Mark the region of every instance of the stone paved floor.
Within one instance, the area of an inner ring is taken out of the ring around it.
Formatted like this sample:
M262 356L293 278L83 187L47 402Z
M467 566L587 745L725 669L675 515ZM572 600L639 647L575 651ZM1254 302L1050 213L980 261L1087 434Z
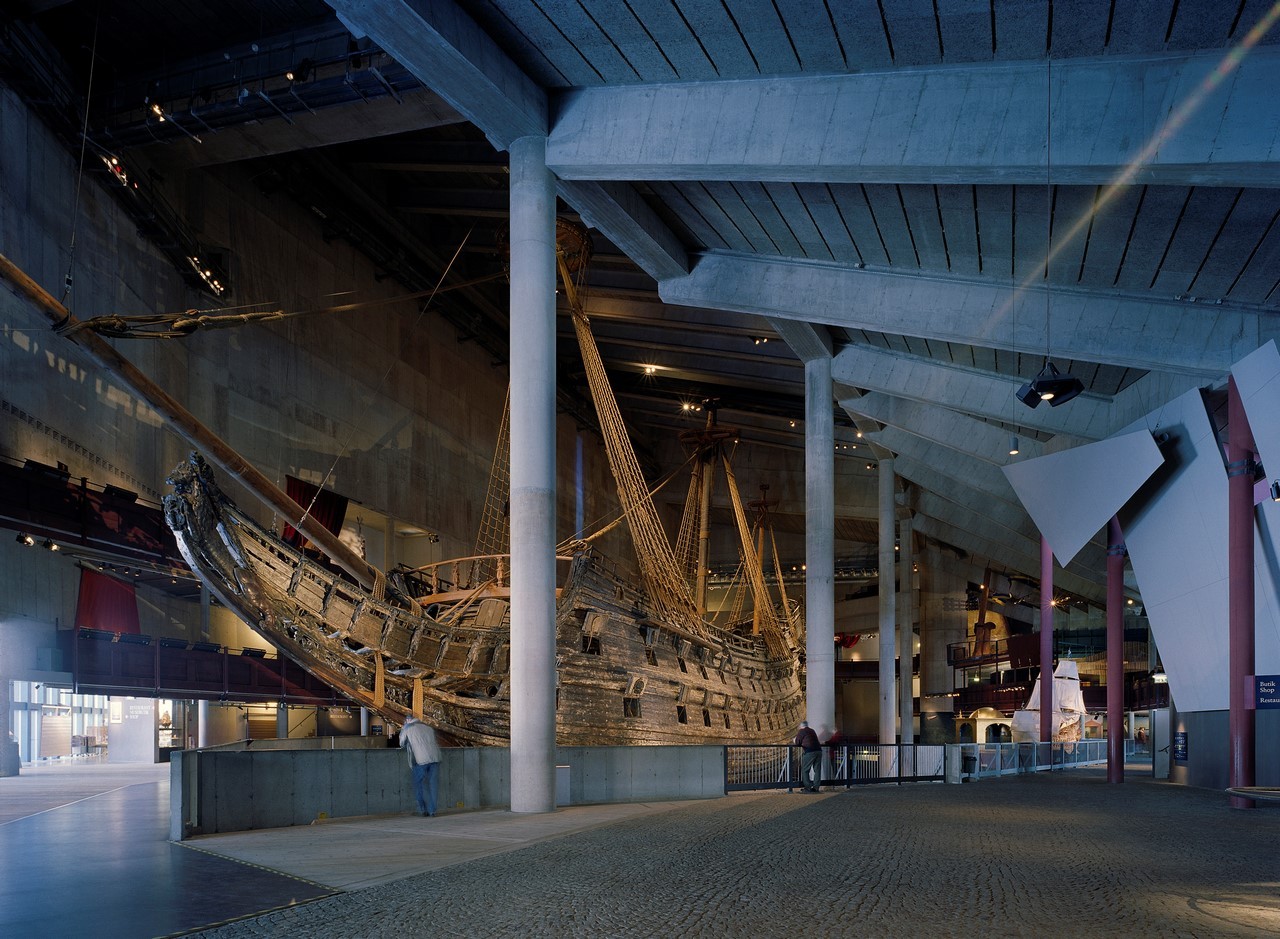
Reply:
M1003 936L1252 937L1280 935L1280 809L1230 810L1224 794L1138 779L1112 787L1096 769L986 780L970 785L877 786L819 795L776 793L739 795L621 821L502 855L476 860L248 919L198 934L213 937L599 936L622 937L822 936L891 937Z

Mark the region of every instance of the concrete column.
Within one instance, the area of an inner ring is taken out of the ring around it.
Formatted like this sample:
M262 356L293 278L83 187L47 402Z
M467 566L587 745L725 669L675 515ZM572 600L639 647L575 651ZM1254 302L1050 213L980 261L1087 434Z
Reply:
M211 595L207 584L200 582L200 593L199 624L201 641L209 641L211 616Z
M952 568L935 542L924 546L920 563L919 627L920 635L920 682L921 742L928 744L954 743L954 700L949 695L954 685L954 672L947 660L948 644L965 641L967 631L967 617L963 603L967 579Z
M1228 385L1228 538L1229 620L1228 648L1229 710L1228 718L1229 748L1229 785L1234 788L1255 786L1255 711L1250 708L1255 660L1254 518L1253 481L1254 440L1234 379L1230 377ZM1229 806L1238 809L1251 809L1257 806L1253 800L1232 795Z
M1123 652L1124 633L1123 626L1124 610L1123 579L1125 547L1118 517L1113 517L1108 524L1106 636L1107 640L1107 664L1106 668L1108 744L1107 751L1108 783L1124 783L1123 695L1124 685Z
M895 535L894 464L890 457L879 461L878 519L879 523L879 553L878 576L879 606L879 743L892 744L896 742L897 699L895 694L896 614L895 591L896 570Z
M197 700L197 748L206 748L209 744L209 702L206 700Z
M1054 670L1053 655L1053 554L1046 537L1042 536L1041 557L1041 581L1040 686L1041 691L1040 708L1040 741L1051 742L1053 727L1053 674Z
M580 431L575 437L575 509L574 530L576 538L582 538L585 533L585 469L584 436Z
M555 194L553 177L545 165L546 138L525 136L510 145L510 315L511 379L510 488L511 532L510 800L512 812L550 812L555 810L556 677L555 590L555 345L556 333Z
M395 539L396 524L394 516L388 516L384 533L384 542L383 565L385 571L393 571L397 562Z
M914 657L913 640L913 540L910 514L899 521L898 540L898 577L899 585L898 618L899 622L898 645L899 666L898 673L900 709L900 737L902 744L914 743L913 698L913 661Z
M835 730L834 624L835 614L834 581L834 437L833 394L830 356L817 356L805 362L805 399L806 585L805 590L807 719L820 734Z

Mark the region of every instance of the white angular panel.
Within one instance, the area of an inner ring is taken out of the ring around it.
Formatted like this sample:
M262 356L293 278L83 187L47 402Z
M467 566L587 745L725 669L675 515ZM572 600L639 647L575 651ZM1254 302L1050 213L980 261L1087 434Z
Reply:
M1267 498L1258 506L1255 545L1255 674L1280 674L1280 504Z
M1149 620L1179 711L1221 710L1228 706L1227 647L1228 590L1227 571L1227 481L1224 460L1199 389L1173 400L1125 431L1140 429L1150 433L1165 432L1170 437L1164 448L1165 462L1146 488L1120 513L1126 544Z
M1232 366L1231 370L1254 437L1256 448L1270 479L1280 478L1280 352L1272 339Z
M1192 391L1151 414L1141 423L1153 433L1167 431L1171 440L1163 447L1167 461L1152 481L1121 514L1127 547L1155 639L1180 711L1225 710L1229 705L1228 618L1227 481L1224 457L1198 390ZM1255 514L1255 674L1280 674L1280 504L1265 500ZM1245 383L1257 390L1267 383L1256 381L1266 357L1260 357L1244 366Z
M1149 431L1140 429L1100 441L1002 467L1004 474L1061 565L1066 566L1084 546L1120 509L1151 476L1164 460Z

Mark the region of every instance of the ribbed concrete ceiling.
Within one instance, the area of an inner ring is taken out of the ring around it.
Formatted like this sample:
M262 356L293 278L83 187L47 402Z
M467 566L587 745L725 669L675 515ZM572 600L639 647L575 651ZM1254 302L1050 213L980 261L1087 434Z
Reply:
M93 3L29 2L3 41L7 79L33 99L32 50L48 53L69 101L84 102L94 35L100 52L88 125L93 146L164 169L257 158L263 181L327 212L327 235L352 238L405 284L428 283L468 230L467 275L498 271L507 210L505 154L493 146L543 126L567 213L579 211L599 229L589 305L608 365L637 425L655 427L678 400L719 396L745 434L800 453L803 370L780 338L831 337L843 426L836 436L852 441L855 422L911 483L920 533L1034 575L1034 534L999 473L1009 432L1022 433L1034 452L1100 438L1193 384L1214 384L1233 360L1269 336L1280 305L1280 143L1270 93L1280 75L1273 5L1256 1L792 0L516 0L151 3ZM1013 404L1012 391L1042 365L1045 354L1086 383L1087 394L1059 410ZM458 293L449 315L496 350L506 330L501 288ZM164 125L147 117L142 98L159 95L173 118ZM1100 584L1100 568L1072 567L1083 586ZM313 71L290 83L282 72L305 59ZM577 366L563 365L562 385L573 395ZM421 246L397 256L386 244Z

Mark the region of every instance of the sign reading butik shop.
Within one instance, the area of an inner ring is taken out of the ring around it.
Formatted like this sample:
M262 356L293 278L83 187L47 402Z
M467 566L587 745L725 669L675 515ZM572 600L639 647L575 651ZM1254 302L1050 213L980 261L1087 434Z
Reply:
M1280 708L1280 676L1274 675L1259 675L1255 677L1256 700L1256 708L1261 709L1275 709Z

